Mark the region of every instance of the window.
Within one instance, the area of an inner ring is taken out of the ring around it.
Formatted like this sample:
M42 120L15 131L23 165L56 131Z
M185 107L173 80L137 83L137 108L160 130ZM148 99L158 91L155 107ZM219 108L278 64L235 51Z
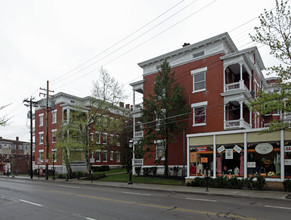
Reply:
M196 58L204 55L204 51L200 51L202 52L198 52L193 54L193 58Z
M110 160L113 161L114 157L114 151L110 151Z
M120 146L120 136L118 134L116 137L116 142L117 140L116 146Z
M44 114L40 114L39 117L39 127L43 126L44 118Z
M114 135L112 133L110 136L110 144L113 145L114 143Z
M57 121L57 110L53 110L52 115L52 124L55 124Z
M164 141L160 140L155 142L156 146L156 159L159 159L164 160L165 158L165 150Z
M97 151L96 154L96 162L100 162L101 160L101 155L100 151Z
M52 143L56 143L57 137L57 130L55 129L53 130L52 131Z
M40 132L39 135L39 144L43 144L44 138L44 132Z
M191 75L193 75L193 92L195 92L204 91L206 88L206 75L207 67L205 67L203 68L191 71Z
M107 144L107 133L103 133L102 136L102 142L103 144Z
M207 102L203 102L199 103L196 103L191 105L191 106L193 109L193 126L202 126L206 125L206 110Z
M57 149L52 149L52 160L54 163L57 162Z
M102 154L102 158L103 162L107 162L107 151L104 151Z
M96 144L100 144L101 143L100 138L101 140L100 136L100 132L96 132Z
M44 151L43 150L39 150L39 161L37 162L43 162L43 157L44 159L43 155Z
M120 162L120 152L116 152L116 162Z

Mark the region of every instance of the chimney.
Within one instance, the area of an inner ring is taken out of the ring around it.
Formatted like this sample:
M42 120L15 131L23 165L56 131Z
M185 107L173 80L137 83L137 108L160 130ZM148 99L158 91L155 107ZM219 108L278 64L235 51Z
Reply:
M185 43L181 46L184 47L189 46L191 44L189 43Z
M119 103L120 107L124 108L124 104L125 103L121 102Z
M19 137L16 137L16 141L19 141Z
M126 104L126 108L129 109L130 108L130 104Z

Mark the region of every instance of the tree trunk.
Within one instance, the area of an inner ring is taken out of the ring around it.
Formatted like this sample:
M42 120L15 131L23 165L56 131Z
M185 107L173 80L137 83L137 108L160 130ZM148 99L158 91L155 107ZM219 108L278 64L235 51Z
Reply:
M72 170L70 165L70 161L68 153L68 149L66 147L64 150L64 159L67 171L67 174L69 178L70 178L72 174Z

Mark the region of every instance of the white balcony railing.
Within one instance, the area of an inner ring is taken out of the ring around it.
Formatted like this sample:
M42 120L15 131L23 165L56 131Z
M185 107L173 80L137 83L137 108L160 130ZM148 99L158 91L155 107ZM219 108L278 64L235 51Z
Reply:
M240 80L239 82L232 83L224 85L224 90L225 92L229 91L242 89L248 91L249 91L249 90L245 84L244 85L244 80Z
M238 119L240 120L231 120L225 121L224 125L224 129L226 130L231 129L242 129L242 128L246 129L250 129L251 127L252 126L243 119Z
M143 131L135 131L134 133L134 137L137 138L142 138L143 136Z

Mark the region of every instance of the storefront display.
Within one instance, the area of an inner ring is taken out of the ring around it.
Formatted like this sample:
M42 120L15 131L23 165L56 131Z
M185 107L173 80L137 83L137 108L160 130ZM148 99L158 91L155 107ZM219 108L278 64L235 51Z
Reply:
M256 176L257 175L261 175L265 177L274 178L280 178L281 167L280 160L280 142L276 142L270 143L266 142L268 143L252 143L248 144L247 151L247 156L248 164L247 171L248 177Z
M210 171L210 175L212 175L213 171L213 146L195 146L190 148L190 175L193 176L202 176L204 175L206 170Z
M238 177L243 177L244 172L244 159L243 152L242 148L243 144L234 144L230 145L222 145L217 148L216 167L216 176L222 176L226 175L230 177L234 175Z

